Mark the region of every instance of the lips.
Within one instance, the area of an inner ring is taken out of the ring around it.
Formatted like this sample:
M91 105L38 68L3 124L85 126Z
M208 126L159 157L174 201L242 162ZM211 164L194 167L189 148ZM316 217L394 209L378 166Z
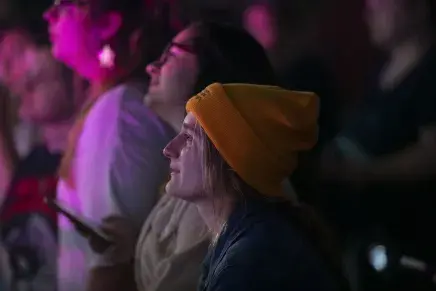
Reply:
M175 174L181 172L179 170L174 167L170 166L170 174Z

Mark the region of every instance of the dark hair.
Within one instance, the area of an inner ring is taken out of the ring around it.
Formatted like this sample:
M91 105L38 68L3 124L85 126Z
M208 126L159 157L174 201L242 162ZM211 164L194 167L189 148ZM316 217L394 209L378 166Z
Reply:
M241 9L242 11L253 5L263 5L269 8L270 12L272 13L277 25L277 29L279 30L279 34L283 34L286 32L298 31L301 27L306 25L308 21L311 21L313 15L322 10L324 1L320 0L292 1L286 0L243 0ZM286 37L286 35L279 35L279 37Z
M145 66L153 59L155 59L164 46L171 33L168 26L169 22L168 9L169 2L164 0L90 0L90 12L92 18L97 19L100 15L110 12L117 12L122 16L123 20L121 29L113 39L109 43L117 53L117 56L125 57L129 57L129 44L132 33L137 32L141 34L138 46L138 51L141 55L140 60L133 72L131 77L145 78L147 77L144 71Z
M269 85L276 85L277 81L273 69L263 48L248 32L230 25L213 22L198 22L191 26L195 31L195 35L193 40L193 48L198 58L200 69L198 79L194 89L196 94L209 85L215 82L226 83L247 83Z
M10 1L10 5L8 18L1 21L0 26L1 32L7 32L11 30L20 30L28 34L29 38L31 38L33 43L39 46L50 44L49 40L47 24L42 18L43 12L52 5L52 0L40 0L36 1L30 0L19 0L17 1Z
M176 1L173 1L174 5L172 5L172 13L175 17L173 18L176 22L179 28L179 30L195 22L211 21L236 25L241 27L240 18L240 14L238 10L233 7L235 5L229 5L228 0L220 0L218 5L217 5L208 1L188 0L180 0Z
M434 0L425 0L426 2L429 13L430 22L431 22L433 29L435 29L436 27L436 1Z

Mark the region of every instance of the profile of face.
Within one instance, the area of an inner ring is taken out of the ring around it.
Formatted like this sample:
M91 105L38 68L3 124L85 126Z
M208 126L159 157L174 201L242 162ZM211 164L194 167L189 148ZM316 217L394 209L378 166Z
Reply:
M19 113L20 118L37 124L51 123L55 122L64 121L72 116L74 109L74 103L70 95L68 95L62 73L62 68L60 64L55 61L47 49L36 49L27 50L23 58L23 64L22 68L26 70L25 75L20 80L14 84L13 91L20 100Z
M425 20L426 22L425 15L421 15L417 5L412 3L410 0L366 0L365 5L365 16L371 40L373 44L381 48L388 48L388 49L410 34L416 33L415 29Z
M49 50L37 47L26 34L16 31L6 33L0 47L0 68L2 81L10 92L20 100L19 105L18 112L21 119L34 123L51 122L55 121L59 118L64 118L72 109L72 104L67 96L62 77L62 69L60 64L55 61L51 55Z
M23 77L24 71L22 66L23 56L25 53L25 51L32 47L32 43L29 37L23 33L19 31L11 31L5 33L0 43L0 76L2 83L9 87L15 82Z
M195 116L190 113L188 113L184 120L182 128L180 132L165 148L163 152L166 157L170 159L171 178L166 187L166 193L184 200L193 202L205 197L204 191L203 172L203 145L200 126L197 123Z
M195 30L192 28L187 28L174 37L163 53L160 59L148 65L146 70L151 78L147 98L150 101L160 103L184 104L189 97L194 93L194 88L199 72L199 67L198 60L193 50L192 40L195 36Z
M77 1L61 0L44 13L44 18L48 22L50 38L52 45L52 53L55 58L70 67L85 78L89 79L98 78L99 71L100 66L98 57L104 47L107 43L120 29L122 22L122 18L120 14L114 12L103 14L97 19L90 18L89 4L85 1Z

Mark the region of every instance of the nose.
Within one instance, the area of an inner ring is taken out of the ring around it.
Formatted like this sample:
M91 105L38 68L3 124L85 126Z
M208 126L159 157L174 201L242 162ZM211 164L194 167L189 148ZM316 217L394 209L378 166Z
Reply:
M152 76L160 73L160 70L161 66L160 61L154 61L146 66L146 71L148 75Z
M177 137L176 137L172 140L171 140L163 150L163 155L168 158L170 159L172 158L176 158L179 156L179 152L177 148Z

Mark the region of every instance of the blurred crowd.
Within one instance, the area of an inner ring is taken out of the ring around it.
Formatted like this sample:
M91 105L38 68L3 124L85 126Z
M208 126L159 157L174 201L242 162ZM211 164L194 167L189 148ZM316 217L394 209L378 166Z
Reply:
M360 11L371 45L370 62L366 56L341 65L342 76L338 76L338 65L323 49L327 31L322 18L329 4L321 0L242 0L201 2L193 0L57 0L53 3L21 3L28 7L0 25L0 291L33 291L138 290L147 291L338 290L367 291L436 290L436 239L432 233L436 217L436 113L436 2L432 0L365 0ZM347 73L362 77L363 89L347 90Z

